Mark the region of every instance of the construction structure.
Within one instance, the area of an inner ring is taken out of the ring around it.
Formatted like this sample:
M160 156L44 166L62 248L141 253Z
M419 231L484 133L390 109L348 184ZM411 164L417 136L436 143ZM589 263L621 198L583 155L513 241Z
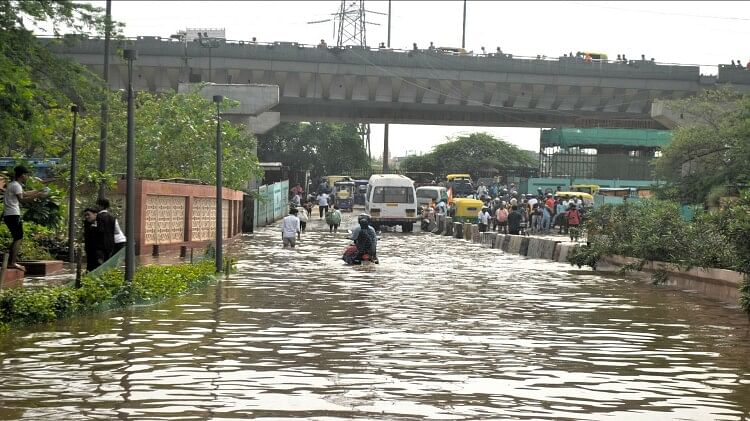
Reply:
M529 179L528 190L533 192L539 187L546 188L577 184L596 184L602 187L645 187L657 182L653 175L652 160L660 155L661 149L671 141L672 132L668 130L642 129L577 128L555 128L541 130L539 160L540 178Z

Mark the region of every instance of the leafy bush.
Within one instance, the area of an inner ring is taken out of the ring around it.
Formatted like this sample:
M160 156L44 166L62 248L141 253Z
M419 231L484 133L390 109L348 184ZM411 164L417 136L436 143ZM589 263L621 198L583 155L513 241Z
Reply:
M740 305L750 315L750 203L750 192L746 192L732 203L716 211L699 213L690 223L680 217L680 210L675 202L652 200L629 202L619 205L605 205L593 210L588 216L584 228L588 233L589 245L575 247L568 256L569 263L580 267L586 265L595 268L598 261L602 256L617 254L641 259L640 265L633 266L637 269L647 261L663 261L686 267L693 266L734 270L745 274L745 280L740 288Z
M181 294L194 288L205 285L215 278L215 269L212 261L203 261L195 264L182 264L171 266L146 266L137 268L132 285L125 285L122 270L116 269L105 272L98 277L84 276L80 290L69 286L46 287L37 289L13 288L0 290L0 327L7 327L12 324L24 324L49 322L79 312L121 307L133 303L152 302Z

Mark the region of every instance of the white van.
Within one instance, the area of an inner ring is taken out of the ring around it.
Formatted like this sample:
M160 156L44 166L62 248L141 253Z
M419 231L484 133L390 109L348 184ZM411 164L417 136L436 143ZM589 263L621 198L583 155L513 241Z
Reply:
M417 201L414 185L411 179L402 175L390 174L375 174L370 177L367 190L365 210L370 215L373 226L377 229L381 226L393 226L400 225L403 232L412 232L414 223L418 222Z
M432 200L434 199L436 203L443 199L448 199L447 190L445 187L437 186L421 186L416 189L416 193L418 206L429 206Z

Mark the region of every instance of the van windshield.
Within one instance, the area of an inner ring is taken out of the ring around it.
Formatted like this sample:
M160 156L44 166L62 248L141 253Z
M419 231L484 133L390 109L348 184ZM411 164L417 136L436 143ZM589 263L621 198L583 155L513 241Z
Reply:
M414 191L412 187L375 187L372 196L372 202L379 203L414 203Z
M436 201L440 200L439 199L439 195L437 190L420 190L418 189L416 194L418 198L422 198L433 199Z

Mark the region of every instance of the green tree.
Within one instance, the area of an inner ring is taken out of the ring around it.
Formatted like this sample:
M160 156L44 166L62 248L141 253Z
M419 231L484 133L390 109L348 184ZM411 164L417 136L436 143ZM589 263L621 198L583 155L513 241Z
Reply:
M368 168L369 162L364 146L357 130L357 126L353 124L344 124L322 123L283 123L264 135L259 136L258 147L258 157L264 161L272 161L281 162L290 167L293 171L310 171L313 177L336 174L349 174L353 172Z
M104 19L100 9L91 5L61 0L18 1L0 0L0 151L7 155L20 154L24 155L51 156L55 152L47 148L46 141L49 134L49 127L54 124L49 115L50 111L58 109L68 110L70 104L77 104L83 111L88 107L98 108L104 89L102 81L84 67L69 60L56 57L31 32L52 30L58 36L61 28L74 32L91 31L101 33L104 28Z
M662 156L655 161L655 169L658 177L668 182L667 188L675 199L691 203L713 202L719 196L724 195L727 185L748 183L750 176L750 96L739 94L728 89L706 91L697 96L685 99L670 101L668 105L676 111L688 115L695 122L676 129L671 143L663 149Z
M457 173L465 173L476 174L484 170L494 168L499 170L510 167L530 167L536 165L535 161L524 151L515 146L484 132L470 134L466 136L460 136L448 142L435 146L430 153L420 156L408 157L401 165L401 169L405 171L428 171L436 174Z
M136 96L136 123L135 127L136 155L136 177L149 179L170 178L188 178L211 184L215 183L215 135L216 131L215 104L196 93L183 94L138 92ZM224 186L241 190L249 180L260 172L255 150L255 138L245 130L244 126L222 121L223 163ZM125 99L120 95L111 95L109 103L110 123L108 147L107 175L113 180L112 176L126 173L127 107ZM98 178L102 176L98 171L100 114L95 112L81 115L79 121L79 183L96 183ZM51 114L55 120L50 129L48 143L65 161L70 159L70 115L60 110ZM230 107L233 101L225 101L223 107Z

